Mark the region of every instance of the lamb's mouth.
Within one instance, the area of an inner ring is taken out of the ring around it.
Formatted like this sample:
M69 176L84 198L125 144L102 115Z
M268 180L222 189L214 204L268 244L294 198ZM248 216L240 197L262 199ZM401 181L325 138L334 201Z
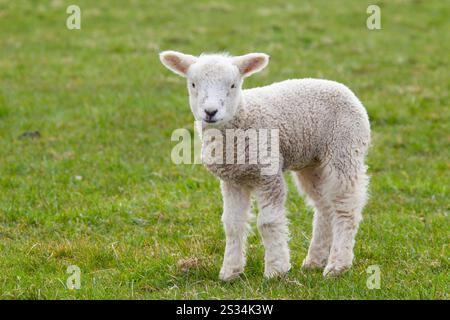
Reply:
M210 123L211 124L220 122L220 119L206 118L204 118L203 121L207 123Z

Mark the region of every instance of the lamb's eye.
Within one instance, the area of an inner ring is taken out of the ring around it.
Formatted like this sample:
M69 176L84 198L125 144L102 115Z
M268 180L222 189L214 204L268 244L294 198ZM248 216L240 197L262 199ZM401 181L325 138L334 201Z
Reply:
M195 88L195 83L192 83L192 87Z
M232 89L235 88L235 84L232 84L231 87Z

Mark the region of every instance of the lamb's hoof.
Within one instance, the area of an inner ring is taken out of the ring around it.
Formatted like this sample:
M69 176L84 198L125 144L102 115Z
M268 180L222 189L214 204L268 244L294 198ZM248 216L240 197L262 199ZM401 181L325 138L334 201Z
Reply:
M326 263L327 262L319 262L314 260L308 259L310 258L306 258L303 260L302 267L303 269L312 270L321 269L325 267Z
M242 267L222 267L222 268L219 274L219 279L223 281L231 281L239 277L243 272L244 268Z
M286 263L282 264L276 264L268 265L266 264L264 275L267 279L273 278L284 275L285 274L291 269L291 264L289 263Z
M328 277L336 277L341 275L351 267L351 264L341 264L334 262L335 263L331 263L326 266L323 273L323 276Z

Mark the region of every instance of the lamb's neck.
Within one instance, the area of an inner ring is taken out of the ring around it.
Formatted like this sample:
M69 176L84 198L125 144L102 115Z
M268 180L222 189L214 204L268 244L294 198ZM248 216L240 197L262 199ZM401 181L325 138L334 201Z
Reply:
M244 99L241 96L241 98L235 113L233 117L228 123L224 125L224 129L231 128L242 128L244 122L247 117L247 112Z

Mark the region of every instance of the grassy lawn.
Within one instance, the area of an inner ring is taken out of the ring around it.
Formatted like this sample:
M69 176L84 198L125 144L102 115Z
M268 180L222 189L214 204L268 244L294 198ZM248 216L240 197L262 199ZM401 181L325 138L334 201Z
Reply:
M202 299L210 298L339 299L449 299L449 252L450 118L449 97L450 7L446 1L300 1L290 4L283 0L261 1L89 1L85 0L19 1L0 0L0 299L155 299L159 298ZM248 264L244 276L230 284L218 281L224 246L224 233L220 222L221 200L218 181L200 165L174 165L170 159L172 130L184 127L193 131L193 119L188 104L184 80L171 73L160 64L157 53L167 48L199 55L203 51L228 51L235 55L256 51L270 53L271 61L266 71L247 79L247 88L290 78L317 77L343 82L357 94L368 110L373 130L373 143L368 160L371 177L371 194L357 238L355 266L339 279L324 279L320 272L305 272L300 269L311 235L312 213L295 190L290 175L286 175L289 185L288 210L291 231L292 271L283 279L267 280L263 278L263 248L255 227L250 237ZM382 29L371 31L366 28L366 8L370 3L381 6ZM66 6L79 4L82 16L81 30L67 30L66 25ZM366 287L367 267L378 264L381 271L381 289L371 291ZM81 290L66 289L68 265L77 265L81 271ZM26 131L39 131L39 138L19 138Z

